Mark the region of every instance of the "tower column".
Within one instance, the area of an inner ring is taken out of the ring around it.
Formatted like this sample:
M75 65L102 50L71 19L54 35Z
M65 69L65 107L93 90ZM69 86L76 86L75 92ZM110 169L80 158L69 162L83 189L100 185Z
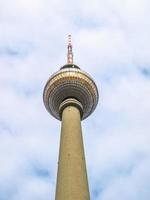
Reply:
M69 105L63 109L62 114L62 123L61 130L60 149L59 153L58 172L57 177L56 196L55 200L89 200L90 198L88 184L87 176L85 159L83 143L81 125L81 118L80 109L78 108L74 105Z

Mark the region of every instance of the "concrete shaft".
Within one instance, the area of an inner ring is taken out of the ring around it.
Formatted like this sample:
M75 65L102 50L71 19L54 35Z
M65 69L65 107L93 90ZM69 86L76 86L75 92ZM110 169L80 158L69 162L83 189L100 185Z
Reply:
M68 106L63 110L62 117L61 137L60 144L59 160L58 167L57 181L56 192L56 196L55 200L90 200L90 199L87 176L85 160L83 143L81 125L80 113L78 109L79 108L77 108L73 106Z

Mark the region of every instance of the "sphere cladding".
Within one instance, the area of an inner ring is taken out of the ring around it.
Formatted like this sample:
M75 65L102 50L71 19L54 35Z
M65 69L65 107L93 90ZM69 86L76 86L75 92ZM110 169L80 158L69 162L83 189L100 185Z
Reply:
M43 100L46 108L50 114L56 118L56 119L61 120L59 109L60 104L66 99L69 98L74 98L76 99L82 104L83 108L83 113L82 120L88 117L95 109L97 105L98 101L98 90L96 85L92 79L87 73L83 71L78 67L65 67L67 66L63 67L57 72L50 77L45 86L43 94Z

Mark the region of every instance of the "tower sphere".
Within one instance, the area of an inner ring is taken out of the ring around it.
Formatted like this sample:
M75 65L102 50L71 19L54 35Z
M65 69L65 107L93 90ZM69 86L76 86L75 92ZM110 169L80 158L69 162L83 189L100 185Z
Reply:
M51 76L47 82L45 87L44 89L43 98L45 106L49 113L56 118L60 120L61 120L61 111L60 107L62 103L63 102L68 99L74 99L78 101L82 106L82 114L81 118L82 120L88 117L95 109L98 102L98 91L96 85L93 80L87 73L83 71L77 66L73 64L67 64L60 68L60 70Z

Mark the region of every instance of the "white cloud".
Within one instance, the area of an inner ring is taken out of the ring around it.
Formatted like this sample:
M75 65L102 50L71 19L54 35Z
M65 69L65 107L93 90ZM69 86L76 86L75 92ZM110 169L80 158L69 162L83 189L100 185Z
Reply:
M150 45L149 11L150 5L148 0L128 1L95 1L60 1L39 0L33 1L26 0L5 1L1 0L0 5L0 88L1 93L0 104L0 164L0 196L1 200L34 199L54 199L60 129L60 123L49 115L45 109L42 100L42 93L44 85L49 76L66 62L66 50L67 34L71 33L73 37L73 44L75 63L79 64L82 69L90 73L97 83L100 94L100 102L97 109L93 115L83 123L84 138L91 194L93 199L99 200L120 199L145 200L149 199L150 195L148 188L150 181L149 173L150 153L149 119L150 115L150 80L149 73L143 73L143 68L149 72L150 58L149 59Z

